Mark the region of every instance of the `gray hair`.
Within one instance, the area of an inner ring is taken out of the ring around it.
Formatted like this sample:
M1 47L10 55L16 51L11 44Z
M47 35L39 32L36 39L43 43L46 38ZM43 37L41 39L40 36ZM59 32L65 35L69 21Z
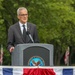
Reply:
M28 12L26 8L25 7L21 7L17 9L17 15L19 15L21 10L26 10Z

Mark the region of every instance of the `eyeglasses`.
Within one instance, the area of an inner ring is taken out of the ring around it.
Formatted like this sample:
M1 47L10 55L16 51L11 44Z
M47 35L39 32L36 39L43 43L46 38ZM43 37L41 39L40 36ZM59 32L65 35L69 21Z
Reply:
M18 14L21 16L27 16L29 14Z

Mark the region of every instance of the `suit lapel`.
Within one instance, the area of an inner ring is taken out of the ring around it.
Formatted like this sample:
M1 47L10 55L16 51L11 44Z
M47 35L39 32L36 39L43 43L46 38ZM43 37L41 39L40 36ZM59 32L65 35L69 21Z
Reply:
M17 28L18 31L23 41L24 41L24 40L20 27L18 22L16 29Z
M31 26L27 21L27 31L29 31L30 33Z
M18 27L16 27L21 37L23 42L27 42L30 40L29 36L27 36L26 41L24 41L24 39L20 28L19 23L19 22L15 25ZM30 33L31 27L31 26L27 21L27 31L29 31Z
M31 31L31 26L27 21L27 31L30 32L31 32L30 29ZM28 34L26 37L26 42L28 43L30 40L30 38Z

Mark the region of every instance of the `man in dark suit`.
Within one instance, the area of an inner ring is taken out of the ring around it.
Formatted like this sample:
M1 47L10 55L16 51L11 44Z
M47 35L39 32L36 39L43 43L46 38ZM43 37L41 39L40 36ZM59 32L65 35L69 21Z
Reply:
M31 43L38 43L39 42L38 37L37 28L36 30L36 25L28 22L27 23L28 19L28 12L26 8L22 7L18 8L17 12L17 16L19 20L20 21L11 26L10 27L8 31L8 49L11 53L13 51L15 46L18 44ZM25 33L25 37L23 37L23 33L24 31L23 30L23 26L25 29L26 33L25 31L24 35ZM26 27L24 27L24 26L25 26Z

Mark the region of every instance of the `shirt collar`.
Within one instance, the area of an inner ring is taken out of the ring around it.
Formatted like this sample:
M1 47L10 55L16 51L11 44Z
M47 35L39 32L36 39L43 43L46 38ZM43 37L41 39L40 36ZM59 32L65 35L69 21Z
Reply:
M24 27L21 25L25 25L26 28L27 26L27 22L24 24L22 24L19 20L19 23L20 27Z

